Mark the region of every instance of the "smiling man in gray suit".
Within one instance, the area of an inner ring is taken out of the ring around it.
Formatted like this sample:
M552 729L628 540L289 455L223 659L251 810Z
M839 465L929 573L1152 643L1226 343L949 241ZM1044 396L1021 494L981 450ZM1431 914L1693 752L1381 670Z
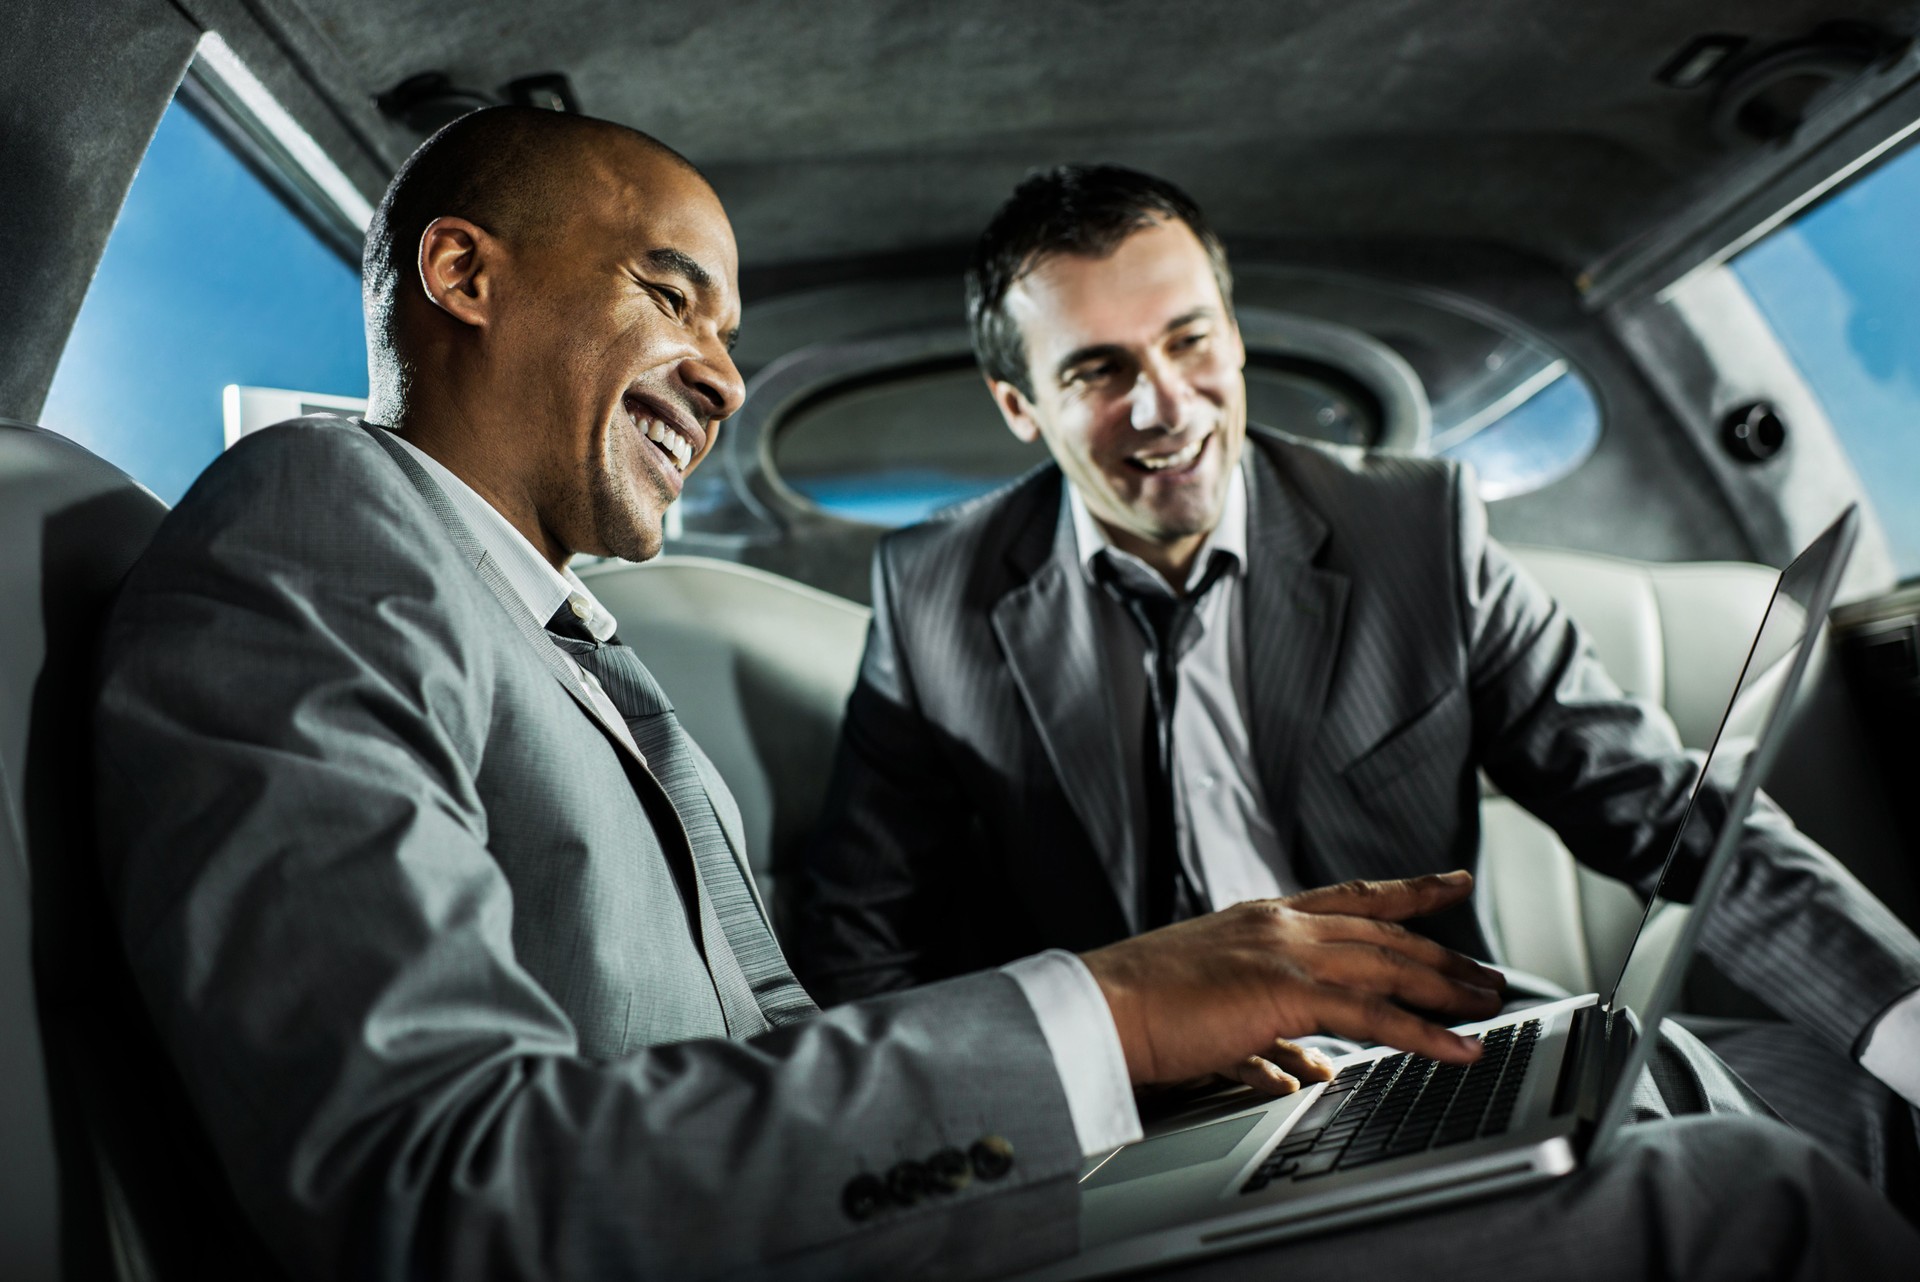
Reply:
M136 979L224 1173L196 1195L234 1199L288 1272L314 1278L987 1277L1072 1252L1082 1158L1140 1134L1129 1088L1231 1065L1287 1036L1326 1026L1462 1062L1479 1050L1395 1002L1461 1018L1496 1007L1496 976L1393 923L1461 900L1464 875L1349 888L1215 914L1080 956L1052 951L950 983L818 1012L789 971L750 881L733 801L611 619L565 566L575 551L644 559L659 550L662 513L743 393L728 351L739 313L734 242L717 198L689 164L650 138L606 123L503 108L450 125L402 167L374 219L365 263L373 390L368 423L302 419L247 439L214 465L165 522L111 616L97 731L105 877ZM1540 1249L1597 1226L1622 1246L1625 1277L1653 1258L1672 1271L1813 1276L1847 1258L1887 1265L1920 1246L1861 1186L1777 1129L1716 1120L1648 1132L1606 1168L1482 1209L1436 1248L1430 1223L1369 1233L1371 1258L1477 1272L1482 1232L1508 1230ZM1289 1248L1287 1266L1322 1271L1358 1255L1348 1238Z
M1085 949L1206 910L1357 877L1407 877L1476 862L1480 773L1557 829L1579 860L1651 894L1694 769L1663 715L1620 694L1570 619L1487 536L1485 511L1458 466L1445 461L1326 447L1250 427L1226 253L1195 202L1172 184L1124 168L1063 166L1023 182L984 231L967 279L976 354L997 407L1017 437L1044 442L1054 462L1010 487L883 540L874 565L874 614L865 661L848 709L828 819L810 857L799 961L805 979L827 1001L894 990L1050 947ZM1737 1063L1766 1094L1782 1065L1800 1070L1778 1104L1871 1170L1884 1170L1887 1143L1912 1150L1912 1118L1887 1085L1920 1102L1920 942L1839 865L1764 802L1749 823L1746 865L1708 921L1704 947L1730 975L1797 1023L1751 1030L1770 1053ZM1463 906L1420 924L1432 937L1473 956L1490 955L1476 915ZM1240 1070L1250 1083L1311 1069L1286 1048ZM1697 839L1681 870L1706 856Z

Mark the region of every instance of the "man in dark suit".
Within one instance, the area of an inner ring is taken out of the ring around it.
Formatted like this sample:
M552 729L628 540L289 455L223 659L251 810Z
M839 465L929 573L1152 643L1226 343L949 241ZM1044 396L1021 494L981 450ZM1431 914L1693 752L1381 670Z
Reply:
M1319 446L1249 427L1227 257L1195 203L1171 184L1117 167L1064 167L1025 181L986 229L967 277L976 353L996 405L1017 437L1045 443L1054 461L1008 488L884 539L875 559L872 632L847 717L826 822L807 869L799 966L811 989L829 1001L896 990L1048 947L1084 949L1202 911L1356 877L1407 876L1475 863L1480 773L1554 827L1584 863L1650 894L1693 774L1666 718L1617 690L1570 619L1487 536L1484 509L1453 463ZM1814 1035L1791 1051L1829 1060L1849 1152L1874 1152L1890 1115L1912 1140L1904 1107L1849 1058L1920 1103L1920 942L1841 867L1764 802L1749 822L1745 861L1707 925L1704 949L1735 979ZM1463 905L1420 925L1431 937L1482 958L1489 952L1476 916ZM1284 1046L1240 1072L1257 1085L1311 1070ZM1698 842L1682 854L1682 878L1707 853Z
M1388 999L1460 1018L1492 1009L1498 979L1391 921L1460 900L1464 877L1338 890L1298 905L1246 906L1079 956L1055 951L946 984L818 1012L793 980L753 888L730 795L566 559L577 551L645 558L659 549L662 513L743 393L727 350L739 318L734 242L716 196L688 163L650 138L603 122L504 108L450 125L402 167L374 219L364 264L373 388L368 423L302 419L247 439L213 466L164 523L112 613L97 727L105 879L135 976L221 1169L194 1196L235 1200L288 1273L317 1278L993 1277L1073 1251L1082 1158L1140 1134L1128 1086L1203 1072L1322 1023L1461 1062L1479 1049ZM1481 1232L1504 1230L1545 1251L1595 1222L1615 1226L1626 1263L1813 1276L1859 1256L1888 1265L1917 1245L1864 1188L1777 1128L1714 1118L1647 1132L1604 1168L1475 1212L1437 1248L1431 1223L1370 1234L1374 1258L1460 1275L1478 1265ZM1355 1251L1336 1237L1290 1251L1288 1261L1321 1270Z

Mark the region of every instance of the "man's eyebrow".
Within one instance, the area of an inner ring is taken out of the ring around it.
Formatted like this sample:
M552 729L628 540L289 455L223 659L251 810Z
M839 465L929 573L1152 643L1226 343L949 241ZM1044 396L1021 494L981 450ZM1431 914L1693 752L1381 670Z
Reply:
M1090 361L1124 355L1124 349L1118 344L1095 344L1076 349L1068 353L1058 361L1055 367L1056 377L1063 375L1075 367Z
M1163 333L1171 333L1187 326L1199 320L1211 319L1217 316L1217 309L1207 305L1202 305L1174 318L1165 326Z
M645 257L650 264L658 268L678 274L700 289L707 289L713 285L713 277L704 267L688 254L675 248L668 247L648 251Z
M1070 352L1056 364L1055 371L1057 377L1084 363L1098 359L1107 359L1125 354L1124 348L1117 344L1095 344L1076 349ZM1218 314L1217 309L1204 305L1172 318L1163 329L1162 333L1173 333L1199 320L1215 318Z

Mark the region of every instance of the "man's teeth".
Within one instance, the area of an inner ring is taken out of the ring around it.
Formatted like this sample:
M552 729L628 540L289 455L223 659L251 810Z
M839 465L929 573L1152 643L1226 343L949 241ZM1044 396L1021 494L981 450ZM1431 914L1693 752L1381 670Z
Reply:
M661 446L671 457L680 471L684 472L690 464L692 449L691 444L676 431L656 419L644 419L641 424L648 439Z
M1141 466L1149 470L1160 470L1185 466L1196 459L1207 441L1208 436L1204 434L1176 453L1158 456L1136 456L1135 461Z

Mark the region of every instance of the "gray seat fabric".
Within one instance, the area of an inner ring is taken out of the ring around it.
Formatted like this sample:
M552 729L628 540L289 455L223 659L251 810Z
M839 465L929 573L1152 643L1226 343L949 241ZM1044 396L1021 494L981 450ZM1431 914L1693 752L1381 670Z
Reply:
M234 1211L138 1001L101 893L91 840L89 732L94 640L114 591L164 515L164 505L117 470L55 433L0 419L0 696L0 1258L8 1279L272 1276L273 1271Z

